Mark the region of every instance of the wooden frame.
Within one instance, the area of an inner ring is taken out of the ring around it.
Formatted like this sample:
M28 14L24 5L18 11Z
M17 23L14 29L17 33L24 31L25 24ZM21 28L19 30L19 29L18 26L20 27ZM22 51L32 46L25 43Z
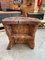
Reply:
M14 45L14 44L19 43L24 43L28 45L29 45L30 48L33 49L35 45L35 40L34 42L35 37L35 33L40 22L38 19L27 17L9 17L11 18L7 18L3 20L3 24L6 30L6 32L9 38L9 44L7 48L7 49L11 49Z

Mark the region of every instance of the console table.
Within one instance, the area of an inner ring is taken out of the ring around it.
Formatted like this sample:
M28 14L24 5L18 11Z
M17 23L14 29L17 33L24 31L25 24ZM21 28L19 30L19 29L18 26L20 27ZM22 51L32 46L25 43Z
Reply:
M25 17L9 17L2 20L2 22L3 24L7 34L9 38L9 43L7 49L11 49L14 45L14 44L18 43L22 43L20 44L24 43L28 45L29 45L30 48L33 49L35 45L35 33L40 22L40 20L35 18Z

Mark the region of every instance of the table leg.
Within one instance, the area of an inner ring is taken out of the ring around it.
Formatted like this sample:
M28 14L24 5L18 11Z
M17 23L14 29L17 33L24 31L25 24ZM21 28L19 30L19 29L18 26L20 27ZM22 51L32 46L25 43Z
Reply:
M9 25L5 25L4 23L6 31L6 32L8 36L9 40L9 43L7 49L11 49L14 45L15 42L13 37L10 36L14 35L12 33L11 26Z
M30 40L29 39L28 44L31 49L34 49L35 43L34 44L34 39Z
M14 38L10 37L9 38L9 43L7 48L8 50L12 48L13 47L15 43Z
M34 49L35 43L34 39L35 41L34 37L35 39L35 31L36 33L37 26L33 25L30 25L30 32L29 32L32 38L31 40L31 37L28 41L28 44L31 49Z

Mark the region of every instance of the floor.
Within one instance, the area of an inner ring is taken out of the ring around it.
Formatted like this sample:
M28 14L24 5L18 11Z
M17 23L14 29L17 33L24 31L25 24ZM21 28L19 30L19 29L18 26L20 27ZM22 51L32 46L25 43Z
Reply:
M0 31L0 60L45 60L45 29L38 29L35 36L35 48L33 50L28 47L27 45L21 44L17 44L10 50L8 50L6 49L9 42L9 40L5 32L5 29L4 31Z
M10 50L8 50L6 49L8 45L9 41L9 40L5 32L5 29L4 31L0 31L0 60L45 60L45 29L38 29L35 36L35 48L33 50L28 47L27 45L21 44L17 44ZM45 17L44 18L45 20Z

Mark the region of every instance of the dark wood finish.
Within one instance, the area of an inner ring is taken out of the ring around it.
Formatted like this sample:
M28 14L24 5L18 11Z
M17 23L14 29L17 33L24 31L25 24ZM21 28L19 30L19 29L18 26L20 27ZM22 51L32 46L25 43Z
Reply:
M2 20L3 23L6 30L6 32L9 38L9 44L7 48L8 49L12 48L14 45L14 44L19 43L25 43L29 45L29 47L33 49L35 45L34 38L35 40L35 33L40 22L38 19L27 17L9 17L11 18L6 18Z

